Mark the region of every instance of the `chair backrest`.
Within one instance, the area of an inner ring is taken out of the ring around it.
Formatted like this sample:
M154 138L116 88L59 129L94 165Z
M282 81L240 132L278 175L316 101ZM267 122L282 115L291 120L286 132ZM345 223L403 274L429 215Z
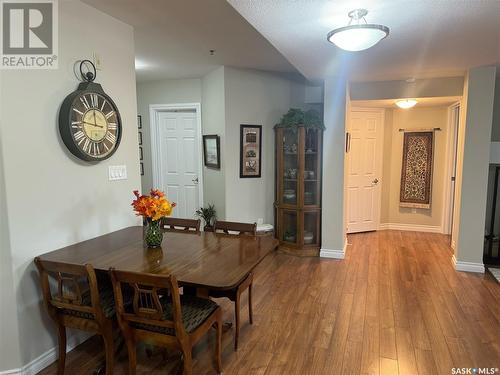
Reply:
M136 323L156 326L175 329L175 336L187 335L182 320L181 307L178 284L174 275L162 275L150 274L122 271L110 269L114 292L116 311L120 327L125 331L129 331L131 323ZM165 319L164 308L159 297L164 298L170 298L172 303L172 320ZM123 292L126 288L133 291L132 303L130 308L125 308Z
M245 234L256 236L257 224L255 223L251 224L247 223L234 222L224 221L216 221L214 225L214 232L221 231L227 234L231 234L232 232L238 235Z
M189 231L200 232L200 225L201 221L194 219L184 219L167 217L162 219L162 226L164 230L171 231Z
M97 320L105 319L100 303L100 301L96 274L91 264L83 265L77 265L65 263L41 260L38 256L34 261L39 271L41 286L45 304L50 314L54 316L58 311L58 309L67 309L81 312L94 314ZM56 280L51 284L50 279ZM50 287L55 285L55 289Z

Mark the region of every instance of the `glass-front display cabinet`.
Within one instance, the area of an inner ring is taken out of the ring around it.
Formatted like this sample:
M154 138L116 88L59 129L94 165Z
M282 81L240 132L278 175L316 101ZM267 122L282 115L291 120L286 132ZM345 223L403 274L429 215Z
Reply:
M302 125L283 127L277 125L275 129L276 135L276 178L275 217L276 235L280 242L280 250L302 256L319 256L321 232L321 199L322 141L323 129L319 127L307 127Z

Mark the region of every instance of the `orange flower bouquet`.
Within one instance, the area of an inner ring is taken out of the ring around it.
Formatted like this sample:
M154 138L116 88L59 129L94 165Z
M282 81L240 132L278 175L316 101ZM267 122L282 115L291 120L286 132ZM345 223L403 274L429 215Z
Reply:
M173 209L176 205L175 203L171 202L166 198L164 193L156 189L152 189L149 196L145 195L140 195L137 190L133 192L136 197L132 202L132 206L137 216L141 216L146 220L147 224L145 232L145 243L151 248L160 247L163 237L163 231L161 227L161 219L171 215Z

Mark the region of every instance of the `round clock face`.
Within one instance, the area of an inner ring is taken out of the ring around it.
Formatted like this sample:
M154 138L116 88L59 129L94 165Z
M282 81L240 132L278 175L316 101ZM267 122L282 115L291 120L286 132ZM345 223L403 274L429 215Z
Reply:
M88 161L94 161L103 160L111 156L116 150L119 144L121 136L121 122L119 113L113 101L106 94L102 93L87 91L83 91L76 94L66 111L70 110L66 119L60 120L60 129L63 140L68 148L73 154L81 159Z

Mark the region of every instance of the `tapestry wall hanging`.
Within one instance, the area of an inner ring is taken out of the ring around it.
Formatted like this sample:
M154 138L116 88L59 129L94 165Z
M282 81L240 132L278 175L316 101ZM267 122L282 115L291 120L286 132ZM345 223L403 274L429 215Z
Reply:
M404 132L403 154L400 193L400 207L425 208L430 208L431 202L432 180L433 154L433 139L434 133L431 131L420 132Z

